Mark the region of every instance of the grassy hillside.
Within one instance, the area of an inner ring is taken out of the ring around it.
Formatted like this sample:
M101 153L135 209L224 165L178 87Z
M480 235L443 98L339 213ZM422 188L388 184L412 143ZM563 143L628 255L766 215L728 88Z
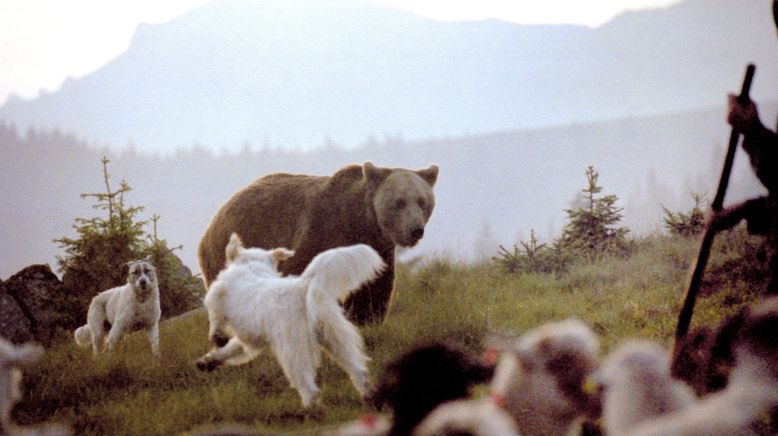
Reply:
M177 434L197 428L237 422L263 431L293 433L325 427L356 417L366 410L343 372L326 358L318 379L323 392L322 404L309 411L302 410L296 392L289 387L273 357L265 353L249 365L224 369L208 374L197 371L192 362L208 350L206 313L200 312L164 323L161 330L162 360L152 358L145 334L129 335L117 352L94 359L90 350L79 350L70 339L50 349L40 363L24 372L24 400L14 411L15 420L23 425L55 421L70 424L77 434ZM547 321L576 315L591 325L600 336L606 350L625 337L646 337L669 346L689 264L696 254L697 239L656 237L636 241L632 256L577 264L562 274L511 275L499 270L492 262L475 265L454 264L444 259L425 259L399 268L392 311L385 324L363 329L371 360L371 377L376 378L387 361L415 342L434 339L449 339L475 354L481 353L483 340L490 332L519 333ZM703 296L696 307L694 325L711 324L756 299L766 277L758 239L750 238L741 230L716 239Z

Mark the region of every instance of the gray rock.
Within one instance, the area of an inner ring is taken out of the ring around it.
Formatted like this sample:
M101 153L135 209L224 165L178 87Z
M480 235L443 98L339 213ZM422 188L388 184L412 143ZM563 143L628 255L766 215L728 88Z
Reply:
M78 325L78 318L75 312L77 308L73 307L72 300L68 298L68 291L59 279L51 270L48 265L33 265L23 269L4 282L6 291L15 301L29 322L33 335L38 342L49 343L56 328L72 329Z
M0 335L15 344L21 344L35 339L33 334L31 322L30 321L19 306L14 298L8 293L4 283L0 280Z

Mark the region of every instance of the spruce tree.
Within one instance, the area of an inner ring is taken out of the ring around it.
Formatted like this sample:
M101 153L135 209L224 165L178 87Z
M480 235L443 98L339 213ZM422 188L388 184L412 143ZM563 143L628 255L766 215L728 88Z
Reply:
M627 250L626 237L628 229L624 227L616 227L622 218L622 209L615 205L618 199L617 195L600 195L603 189L598 184L599 173L590 165L586 171L588 186L582 190L586 205L573 209L566 209L568 221L564 228L561 236L556 242L557 248L573 256L582 255L591 259L606 253L622 253Z

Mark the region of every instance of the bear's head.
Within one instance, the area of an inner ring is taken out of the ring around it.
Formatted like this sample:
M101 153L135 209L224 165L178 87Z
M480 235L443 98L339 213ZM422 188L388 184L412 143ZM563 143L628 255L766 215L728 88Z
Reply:
M412 247L423 237L425 226L432 213L435 203L435 199L433 190L438 174L438 165L432 165L428 168L415 171L406 169L394 168L380 168L367 161L363 166L363 174L372 195L373 207L381 231L394 243L401 246Z

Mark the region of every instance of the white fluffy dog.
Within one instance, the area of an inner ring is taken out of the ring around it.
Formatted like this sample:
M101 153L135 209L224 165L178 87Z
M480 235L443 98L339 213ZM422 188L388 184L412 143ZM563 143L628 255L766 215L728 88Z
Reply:
M300 276L281 277L277 267L279 262L293 256L294 252L285 248L266 250L258 248L244 248L239 237L233 233L226 248L226 267L211 285L204 301L209 314L210 338L218 346L196 361L200 370L213 370L222 364L239 365L248 362L257 356L264 342L268 342L291 386L298 391L304 407L310 406L320 393L314 378L321 359L320 345L326 348L335 360L348 374L353 384L363 397L367 391L367 361L362 338L357 328L347 320L339 303L364 284L375 278L385 266L380 256L369 246L362 244L328 250L316 255Z
M92 345L94 353L99 355L103 350L107 332L108 351L113 350L124 335L138 329L147 329L152 351L155 355L159 357L159 322L161 314L159 292L155 268L147 259L129 262L127 284L101 292L92 299L87 316L87 324L78 328L74 334L76 342L83 347Z

